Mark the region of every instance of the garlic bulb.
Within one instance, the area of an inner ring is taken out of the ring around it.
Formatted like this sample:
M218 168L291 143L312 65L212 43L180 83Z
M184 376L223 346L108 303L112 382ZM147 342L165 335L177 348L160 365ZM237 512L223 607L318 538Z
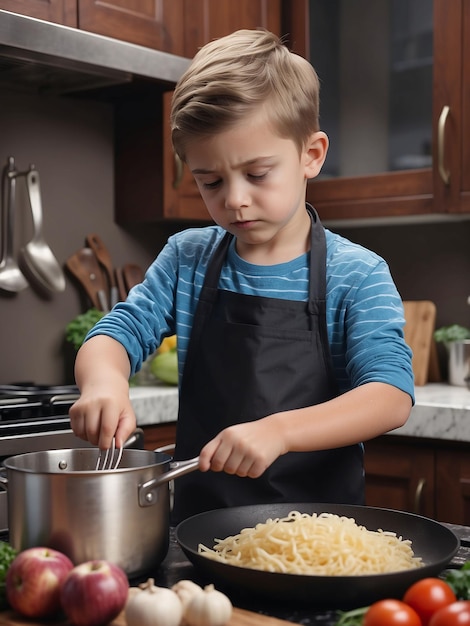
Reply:
M184 609L184 620L190 626L224 626L229 621L232 614L232 605L228 597L214 588L214 585L207 585L201 593L196 593Z
M176 593L169 589L155 586L154 579L148 579L148 581L140 586L141 591L129 597L125 610L125 617L128 626L179 626L182 619L183 611L183 607Z
M202 588L191 580L182 580L173 585L171 589L177 594L183 606L183 611L194 596L195 594L204 592Z

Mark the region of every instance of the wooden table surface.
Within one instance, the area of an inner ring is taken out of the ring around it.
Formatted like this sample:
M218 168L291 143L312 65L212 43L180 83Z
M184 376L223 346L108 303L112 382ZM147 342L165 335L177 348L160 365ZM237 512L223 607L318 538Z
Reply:
M227 626L286 626L293 623L267 616L237 608L234 608L232 616ZM13 611L0 612L0 626L70 626L70 622L66 620L32 621L26 618L23 618ZM111 622L110 626L126 626L126 621L123 611L116 619Z

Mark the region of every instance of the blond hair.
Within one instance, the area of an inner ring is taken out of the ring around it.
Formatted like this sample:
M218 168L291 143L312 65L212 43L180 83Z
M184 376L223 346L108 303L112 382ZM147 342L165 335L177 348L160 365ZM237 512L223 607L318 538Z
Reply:
M239 30L229 35L213 41L201 48L176 86L173 97L170 117L173 146L179 157L184 160L187 142L204 138L225 130L259 108L264 107L272 124L281 137L292 139L300 150L309 136L319 129L319 81L315 71L308 61L290 51L276 35L264 30Z

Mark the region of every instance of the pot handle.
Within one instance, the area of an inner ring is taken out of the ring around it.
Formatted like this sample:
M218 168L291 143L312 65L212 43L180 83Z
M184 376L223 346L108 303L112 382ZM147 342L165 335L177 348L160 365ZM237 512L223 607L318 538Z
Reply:
M167 472L140 485L139 484L138 493L139 505L143 507L154 505L158 497L157 491L160 486L167 483L176 478L191 472L197 469L199 465L199 456L192 459L184 461L175 461L170 463L171 469Z
M1 468L0 471L0 488L4 489L7 492L8 480L5 474L5 468Z

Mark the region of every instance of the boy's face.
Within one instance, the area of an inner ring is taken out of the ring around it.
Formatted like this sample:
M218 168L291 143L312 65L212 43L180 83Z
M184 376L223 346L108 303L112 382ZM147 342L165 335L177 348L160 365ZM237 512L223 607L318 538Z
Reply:
M291 258L305 250L297 250L307 245L310 221L305 209L305 195L307 179L317 176L326 155L327 139L323 132L316 133L300 153L293 140L280 137L269 122L266 113L262 110L230 128L210 138L189 143L186 152L186 161L194 176L202 197L213 220L237 237L237 249L240 255L255 262L277 263L282 261L283 254Z

